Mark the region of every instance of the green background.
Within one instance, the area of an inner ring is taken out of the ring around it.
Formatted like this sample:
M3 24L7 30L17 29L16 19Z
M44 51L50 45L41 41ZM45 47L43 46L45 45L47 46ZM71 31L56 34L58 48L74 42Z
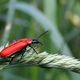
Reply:
M0 45L2 45L8 42L10 43L16 40L23 38L28 38L35 39L42 33L47 30L49 32L39 39L42 42L44 46L38 45L36 46L39 47L40 52L45 51L46 51L52 54L56 54L57 53L66 55L70 56L74 56L76 58L80 59L80 0L0 0ZM80 80L80 74L75 73L70 71L59 69L54 69L54 68L49 70L37 67L32 67L32 66L30 67L17 67L6 69L0 71L0 80Z

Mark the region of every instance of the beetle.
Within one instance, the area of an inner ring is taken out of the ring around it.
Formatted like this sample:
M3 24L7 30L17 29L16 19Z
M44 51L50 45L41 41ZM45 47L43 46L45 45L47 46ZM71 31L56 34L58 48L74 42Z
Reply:
M0 53L0 55L2 58L6 58L14 54L16 54L16 52L18 52L27 47L28 46L32 47L29 45L34 44L36 44L41 43L37 40L35 40L24 38L25 39L21 39L14 42L8 46L3 49Z
M24 52L22 51L26 51L25 50L28 45L30 47L37 53L35 49L30 45L34 44L38 44L41 43L38 39L44 34L47 32L49 31L47 31L43 33L36 39L32 39L24 38L16 41L4 48L0 53L0 57L3 58L10 58L10 64L12 61L16 56L16 55L20 55L21 53L22 52L23 52L22 55L23 57Z

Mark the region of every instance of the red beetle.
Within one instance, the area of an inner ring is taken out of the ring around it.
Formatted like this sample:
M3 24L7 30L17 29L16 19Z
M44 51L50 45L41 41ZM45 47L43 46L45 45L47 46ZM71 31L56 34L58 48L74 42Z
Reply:
M34 44L41 43L37 40L33 40L24 38L25 39L21 39L19 40L14 42L7 47L6 47L0 52L0 56L3 58L6 58L14 54L16 54L16 52L18 52L27 47L28 46L32 47L29 45Z
M28 46L31 46L29 47L33 48L33 50L37 53L35 49L30 45L32 44L36 44L40 43L38 40L42 35L46 33L47 31L43 33L38 37L38 39L35 39L31 40L33 39L28 39L26 38L18 40L14 42L8 46L3 49L0 53L1 58L10 58L12 60L16 57L14 56L21 54L20 52ZM23 52L23 54L24 54L24 53Z

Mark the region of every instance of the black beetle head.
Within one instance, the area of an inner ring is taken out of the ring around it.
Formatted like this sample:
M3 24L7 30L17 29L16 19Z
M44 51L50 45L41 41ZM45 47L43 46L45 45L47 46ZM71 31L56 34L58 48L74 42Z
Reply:
M41 42L35 39L33 39L32 42L32 44L37 44L41 43Z

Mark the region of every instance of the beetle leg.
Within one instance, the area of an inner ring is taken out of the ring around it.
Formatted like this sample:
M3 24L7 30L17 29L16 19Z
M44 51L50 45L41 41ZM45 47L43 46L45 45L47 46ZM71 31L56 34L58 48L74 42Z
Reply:
M14 59L16 57L20 55L22 55L19 57L21 58L17 60L18 62L23 58L25 50L27 49L25 47L24 49L16 54L12 57L10 57L10 61L9 64L12 64L12 62Z
M13 64L12 63L15 57L16 58L19 54L18 52L17 54L13 54L15 55L10 56L10 60L9 64Z
M25 50L27 49L25 47L23 50L18 53L20 54L15 55L15 57L21 55L19 59L16 61L18 62L23 58Z
M26 50L26 48L24 48L21 52L21 56L19 60L20 61L23 57Z
M10 64L12 64L13 59L14 61L15 56L13 57L11 57L9 63Z
M34 49L36 48L33 48L30 44L29 47L31 47L38 55L38 52Z

